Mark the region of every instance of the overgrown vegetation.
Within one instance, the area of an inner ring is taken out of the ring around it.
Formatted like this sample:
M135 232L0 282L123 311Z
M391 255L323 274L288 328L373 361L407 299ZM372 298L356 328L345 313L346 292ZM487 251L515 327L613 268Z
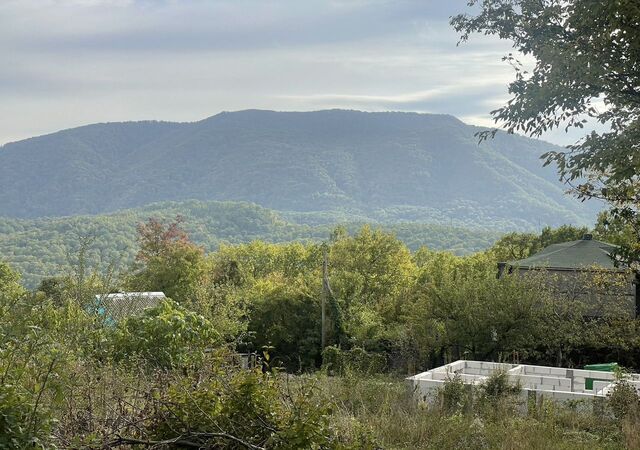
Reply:
M622 379L609 400L610 407L598 413L574 413L555 405L523 416L513 398L514 388L499 374L473 393L454 377L444 388L441 399L429 406L414 402L401 376L455 359L506 359L547 364L578 365L612 358L630 367L638 367L637 321L608 307L611 313L588 321L579 302L568 291L558 292L541 276L496 278L496 262L515 251L528 252L539 242L551 243L579 235L585 230L568 227L544 231L540 236L507 236L487 251L463 257L422 248L413 253L392 234L365 226L354 235L338 226L326 244L304 243L272 244L258 241L237 245L224 245L209 254L190 240L180 218L172 222L153 219L138 227L138 254L127 272L103 275L85 257L92 240L81 241L71 274L45 280L31 292L20 286L19 275L6 264L0 264L0 363L4 448L60 447L109 448L132 446L223 446L231 448L388 448L497 447L506 445L507 432L533 443L544 440L568 447L593 446L620 448L632 440L638 429L637 401ZM94 295L120 290L165 290L172 298L138 315L113 323L93 314ZM243 369L239 352L254 352L258 362L256 368ZM325 301L326 349L321 349L321 309ZM328 289L323 283L323 254L328 257ZM599 283L596 271L588 282Z
M292 238L329 229L293 226L260 209L244 244L201 242L212 215L203 213L192 225L195 242L190 239L179 216L174 222L153 218L137 227L137 255L130 254L121 272L112 269L113 248L126 251L135 236L130 222L125 234L114 228L118 243L91 253L95 240L80 232L73 251L60 246L50 254L65 254L69 273L42 280L37 289L26 290L14 268L0 261L0 447L11 449L56 448L241 448L248 449L509 448L640 448L640 398L622 370L609 394L589 404L522 401L520 387L511 383L506 373L497 372L478 386L467 385L454 373L431 402L418 401L402 381L403 375L461 358L575 366L612 359L633 370L640 366L639 320L612 299L620 286L628 286L630 273L612 274L592 267L559 286L549 273L496 275L496 262L526 257L549 244L578 238L587 230L568 226L533 234L511 233L487 250L463 256L422 246L409 247L391 232L369 227L334 228L325 244L311 241L277 244L252 239L277 229ZM567 120L570 126L582 126L582 113L613 125L610 133L593 133L568 152L551 152L547 160L559 162L560 174L571 182L587 178L578 188L579 196L602 196L614 206L595 226L595 235L621 244L620 260L637 269L638 246L637 105L638 8L633 1L605 2L488 0L481 3L477 17L457 16L452 23L462 33L484 32L513 40L516 47L538 60L531 77L520 71L510 88L515 98L495 114L511 131L520 129L536 135ZM141 314L113 322L93 313L95 296L119 290L163 290L172 297ZM31 233L45 222L24 223L3 220L2 230ZM18 202L14 185L9 206L29 215L31 206ZM235 230L233 211L215 223L218 228ZM601 114L590 105L602 95L607 107ZM243 180L223 186L240 191L247 185ZM20 255L10 243L0 254ZM143 124L148 133L164 126ZM246 205L241 217L256 210ZM345 199L325 198L328 205ZM381 197L398 194L386 189Z

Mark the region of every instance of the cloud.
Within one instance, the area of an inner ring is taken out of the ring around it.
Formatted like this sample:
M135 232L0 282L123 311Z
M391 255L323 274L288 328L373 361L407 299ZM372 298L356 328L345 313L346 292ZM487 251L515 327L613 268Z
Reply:
M304 0L218 0L5 0L0 3L0 143L93 122L150 119L195 121L223 110L254 108L309 110L334 107L370 110L394 110L449 113L483 125L489 118L488 111L505 98L507 83L514 77L510 67L500 61L508 46L491 38L480 37L458 48L458 38L448 24L448 17L466 9L466 0Z
M61 2L22 0L4 6L5 15L19 16L17 20L7 23L4 33L14 36L14 45L24 49L64 52L91 51L203 51L227 49L236 50L346 42L401 33L420 18L443 18L440 2L398 0L394 1L356 1L346 2L307 0L278 0L266 2L262 0L174 1L65 1ZM35 33L23 33L26 26L40 31Z

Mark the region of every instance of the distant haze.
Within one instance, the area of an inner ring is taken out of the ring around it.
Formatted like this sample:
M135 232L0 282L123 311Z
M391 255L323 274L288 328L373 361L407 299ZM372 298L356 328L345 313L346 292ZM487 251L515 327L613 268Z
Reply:
M372 111L398 110L452 114L474 125L491 125L488 112L507 100L507 83L513 77L512 69L500 59L511 47L491 38L477 38L457 48L458 38L448 24L449 16L468 10L465 0L326 0L280 0L265 2L261 0L3 0L0 5L0 144L79 125L98 122L155 119L191 122L214 112L252 108L305 111L328 108L349 108ZM570 142L574 138L555 133L544 137L556 143Z
M103 213L165 201L203 200L248 201L273 209L285 211L346 213L379 221L415 221L497 229L533 229L544 225L593 224L596 204L580 203L564 193L565 187L559 183L553 167L542 168L539 155L556 147L549 144L503 133L480 145L474 135L480 129L465 124L452 116L408 113L370 113L340 110L291 113L249 110L219 114L195 123L133 122L92 125L5 145L0 152L0 217L32 217Z

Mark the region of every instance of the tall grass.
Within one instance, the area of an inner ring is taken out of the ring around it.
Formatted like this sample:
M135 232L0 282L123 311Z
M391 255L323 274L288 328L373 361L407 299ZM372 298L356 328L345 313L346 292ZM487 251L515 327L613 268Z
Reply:
M476 401L470 406L465 406L458 409L444 408L440 402L429 405L417 402L403 380L391 377L360 377L353 375L338 377L329 377L325 375L314 375L303 381L313 378L324 401L333 405L331 422L345 442L358 443L366 448L403 449L624 449L640 449L639 421L635 418L617 419L607 412L594 413L590 409L548 402L524 414L516 412L512 402L488 402Z

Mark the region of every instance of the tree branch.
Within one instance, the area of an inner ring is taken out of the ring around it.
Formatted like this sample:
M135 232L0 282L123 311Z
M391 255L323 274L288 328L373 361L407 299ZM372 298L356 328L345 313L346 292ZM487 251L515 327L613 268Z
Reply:
M218 438L232 441L250 450L265 450L264 447L257 446L243 440L227 433L191 433L186 435L182 435L175 438L163 440L145 440L133 438L128 438L119 436L115 439L105 444L102 448L107 449L123 446L143 445L148 446L175 445L192 448L202 449L211 447L202 443L191 440L189 439L213 439Z

